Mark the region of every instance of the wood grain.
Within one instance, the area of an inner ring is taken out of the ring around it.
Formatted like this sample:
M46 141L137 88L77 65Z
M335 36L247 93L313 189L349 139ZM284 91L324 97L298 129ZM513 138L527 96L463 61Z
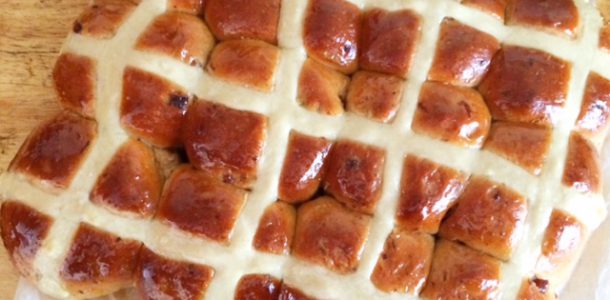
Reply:
M90 0L0 0L0 174L6 171L9 163L28 134L39 122L52 115L60 109L52 84L51 71L63 40L71 28L72 22L83 9ZM18 279L18 275L10 263L4 247L0 246L0 300L13 299ZM608 22L610 20L610 0L597 0Z
M71 27L72 23L90 0L0 0L0 173L5 172L10 161L29 132L41 121L59 110L59 107L51 79L51 71L58 52L64 39ZM9 261L4 247L0 247L0 299L12 299L16 288L18 277Z

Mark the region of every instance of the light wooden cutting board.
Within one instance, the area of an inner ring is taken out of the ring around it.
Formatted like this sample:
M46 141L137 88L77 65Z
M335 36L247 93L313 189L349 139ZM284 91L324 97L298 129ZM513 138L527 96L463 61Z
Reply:
M10 161L27 135L39 121L48 117L59 109L51 78L52 68L63 40L71 28L71 24L90 0L0 0L0 173L5 172ZM0 299L12 299L16 288L18 277L9 261L5 249L0 246Z
M59 108L51 79L52 68L62 43L73 22L90 0L0 0L0 173L5 172L10 161L30 131L42 120L57 112ZM13 299L18 279L18 275L13 268L3 247L0 245L0 300ZM610 17L610 0L601 0L608 8L606 12Z

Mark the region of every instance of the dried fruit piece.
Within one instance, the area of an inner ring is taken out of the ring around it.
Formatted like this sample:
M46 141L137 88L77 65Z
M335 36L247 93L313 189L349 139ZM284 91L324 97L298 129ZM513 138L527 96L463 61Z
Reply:
M536 277L524 280L522 284L518 295L516 300L556 300L557 298L551 289L548 280L541 279Z
M381 187L383 179L383 172L385 161L385 153L382 149L372 146L349 140L340 140L335 143L329 155L324 179L323 183L324 189L349 208L362 213L373 214L379 200L381 193Z
M122 125L129 133L157 146L162 147L173 147L181 144L180 131L183 125L186 112L190 103L190 98L183 89L161 77L145 71L131 67L126 67L123 77L123 94L120 111Z
M119 28L140 2L140 0L95 0L93 4L84 11L73 24L73 32L79 34L101 39L108 39L113 38Z

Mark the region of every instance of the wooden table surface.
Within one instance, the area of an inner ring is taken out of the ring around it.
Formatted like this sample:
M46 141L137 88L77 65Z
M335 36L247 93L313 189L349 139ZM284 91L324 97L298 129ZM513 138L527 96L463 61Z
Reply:
M39 121L48 117L59 110L58 104L51 77L52 68L58 52L65 37L71 28L72 23L90 0L0 0L0 173L5 172L10 161L27 135ZM12 299L17 285L18 276L13 268L3 247L0 247L0 300ZM603 3L610 5L610 1L603 0Z
M71 27L72 22L90 0L0 0L0 173L5 172L10 161L27 135L38 122L59 110L51 78L51 71L58 52L64 39ZM0 246L0 299L13 299L18 277L9 261L5 249Z

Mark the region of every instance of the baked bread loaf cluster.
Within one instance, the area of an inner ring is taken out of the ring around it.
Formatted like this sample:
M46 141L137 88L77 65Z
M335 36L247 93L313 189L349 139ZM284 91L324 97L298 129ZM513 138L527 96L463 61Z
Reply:
M131 288L141 299L554 299L569 278L588 237L606 216L599 151L610 123L610 31L593 5L577 0L96 0L77 19L53 70L54 84L64 111L43 122L24 143L0 181L2 239L17 270L43 292L56 298L92 298Z

